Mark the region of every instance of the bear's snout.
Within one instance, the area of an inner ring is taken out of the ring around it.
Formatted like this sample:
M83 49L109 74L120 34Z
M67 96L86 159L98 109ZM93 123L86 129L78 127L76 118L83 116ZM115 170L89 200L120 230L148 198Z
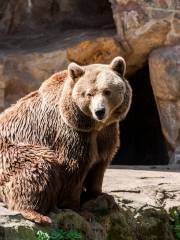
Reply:
M109 115L109 111L108 102L106 98L101 94L99 94L95 96L94 95L91 101L90 108L90 110L94 119L98 121L102 121L102 120L104 121Z
M106 110L105 111L105 107L101 107L103 108L97 109L95 112L96 117L97 115L98 120L102 120L104 118Z

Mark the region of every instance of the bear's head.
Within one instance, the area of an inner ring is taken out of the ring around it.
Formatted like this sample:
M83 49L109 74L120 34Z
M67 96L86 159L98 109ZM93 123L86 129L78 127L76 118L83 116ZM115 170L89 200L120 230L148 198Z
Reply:
M93 124L98 126L102 125L106 125L111 122L121 120L121 118L124 118L128 111L130 106L132 96L132 92L130 87L127 81L124 77L126 69L126 63L122 57L115 57L109 65L101 64L95 64L84 66L80 66L75 63L70 63L68 67L68 77L63 90L64 97L71 99L72 103L77 106L81 113L80 116L84 115L85 117L90 119ZM123 106L123 103L126 103L126 107ZM62 115L64 111L66 110L63 110Z

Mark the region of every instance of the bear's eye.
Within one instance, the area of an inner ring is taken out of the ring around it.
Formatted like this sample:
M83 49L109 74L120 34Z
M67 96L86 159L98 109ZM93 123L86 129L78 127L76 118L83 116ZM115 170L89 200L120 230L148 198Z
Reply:
M91 93L87 93L87 97L92 97L92 94Z
M111 95L111 91L109 90L104 90L103 93L104 95L109 96Z

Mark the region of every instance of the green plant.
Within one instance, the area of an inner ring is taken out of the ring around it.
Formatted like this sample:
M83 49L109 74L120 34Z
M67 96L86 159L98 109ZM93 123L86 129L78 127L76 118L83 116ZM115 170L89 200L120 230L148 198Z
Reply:
M50 240L50 237L48 233L46 232L44 232L40 230L36 233L37 240Z
M174 234L177 240L180 240L180 211L176 208L172 208L170 211L171 223L173 231Z
M72 230L66 231L62 229L55 229L57 230L52 230L52 231L48 233L46 232L44 232L40 230L37 233L37 240L83 240L82 234L79 232L75 230Z

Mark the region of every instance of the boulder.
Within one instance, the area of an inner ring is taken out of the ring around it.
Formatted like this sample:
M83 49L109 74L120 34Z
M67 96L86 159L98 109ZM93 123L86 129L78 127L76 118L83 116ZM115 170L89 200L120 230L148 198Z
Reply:
M5 55L0 57L0 69L2 69L0 76L0 103L1 109L5 108L14 103L21 97L34 90L38 88L42 82L49 77L54 73L64 69L67 67L68 61L66 57L66 51L60 48L59 49L55 48L50 49L46 48L46 51L42 51L42 49L39 49L35 52L19 52L13 51Z
M141 68L146 64L149 55L152 50L163 46L175 44L180 40L180 34L179 27L180 23L179 6L178 1L161 0L163 1L153 0L148 1L144 0L139 1L135 0L125 0L121 1L117 0L111 0L113 15L117 31L117 35L106 39L102 38L98 38L92 41L88 41L84 42L80 40L80 43L68 49L67 56L70 61L74 61L80 64L88 64L102 62L100 63L105 63L112 59L114 56L121 55L127 60L127 76L134 74L137 70Z
M113 58L119 55L123 56L124 54L123 50L117 40L112 36L108 36L106 37L99 37L94 39L90 39L85 41L81 41L76 45L71 48L67 48L67 57L69 61L73 61L79 64L84 65L99 63L109 64Z
M141 68L147 61L149 54L152 50L163 46L175 44L180 41L180 33L179 28L180 24L179 3L178 1L168 0L137 0L125 0L121 1L117 0L110 0L112 6L113 14L117 31L117 38L121 47L125 53L123 54L128 64L128 68L129 74L133 74L137 70Z
M141 29L137 30L137 34L133 34L128 38L128 42L121 38L114 36L103 38L102 37L91 40L83 41L82 40L76 45L72 47L67 49L67 58L71 61L73 61L83 65L83 64L102 63L108 63L115 57L119 55L125 58L127 65L127 76L134 74L137 70L143 67L147 61L148 55L153 49L164 45L165 40L167 35L170 30L170 23L163 20L158 22L152 22Z
M175 46L163 48L153 51L150 56L149 61L150 74L151 82L158 109L162 128L163 133L170 148L169 150L173 153L172 157L178 158L175 160L180 160L180 124L179 126L180 120L180 61L179 63L180 55L180 45Z
M142 240L140 239L149 240L153 239L156 240L175 240L172 233L169 221L169 217L166 211L162 209L155 209L148 207L150 208L142 209L136 213L129 210L125 210L121 208L117 211L100 208L98 214L96 211L95 218L89 222L85 220L85 219L78 214L70 210L59 211L59 213L51 213L50 215L53 221L53 225L44 227L43 226L39 226L29 221L22 218L21 215L7 215L1 216L0 221L0 240L27 240L50 239L48 238L38 238L37 236L39 231L47 236L52 234L53 231L57 231L63 228L63 232L75 231L80 234L81 238L77 239L98 240L104 240L108 239L115 240Z

